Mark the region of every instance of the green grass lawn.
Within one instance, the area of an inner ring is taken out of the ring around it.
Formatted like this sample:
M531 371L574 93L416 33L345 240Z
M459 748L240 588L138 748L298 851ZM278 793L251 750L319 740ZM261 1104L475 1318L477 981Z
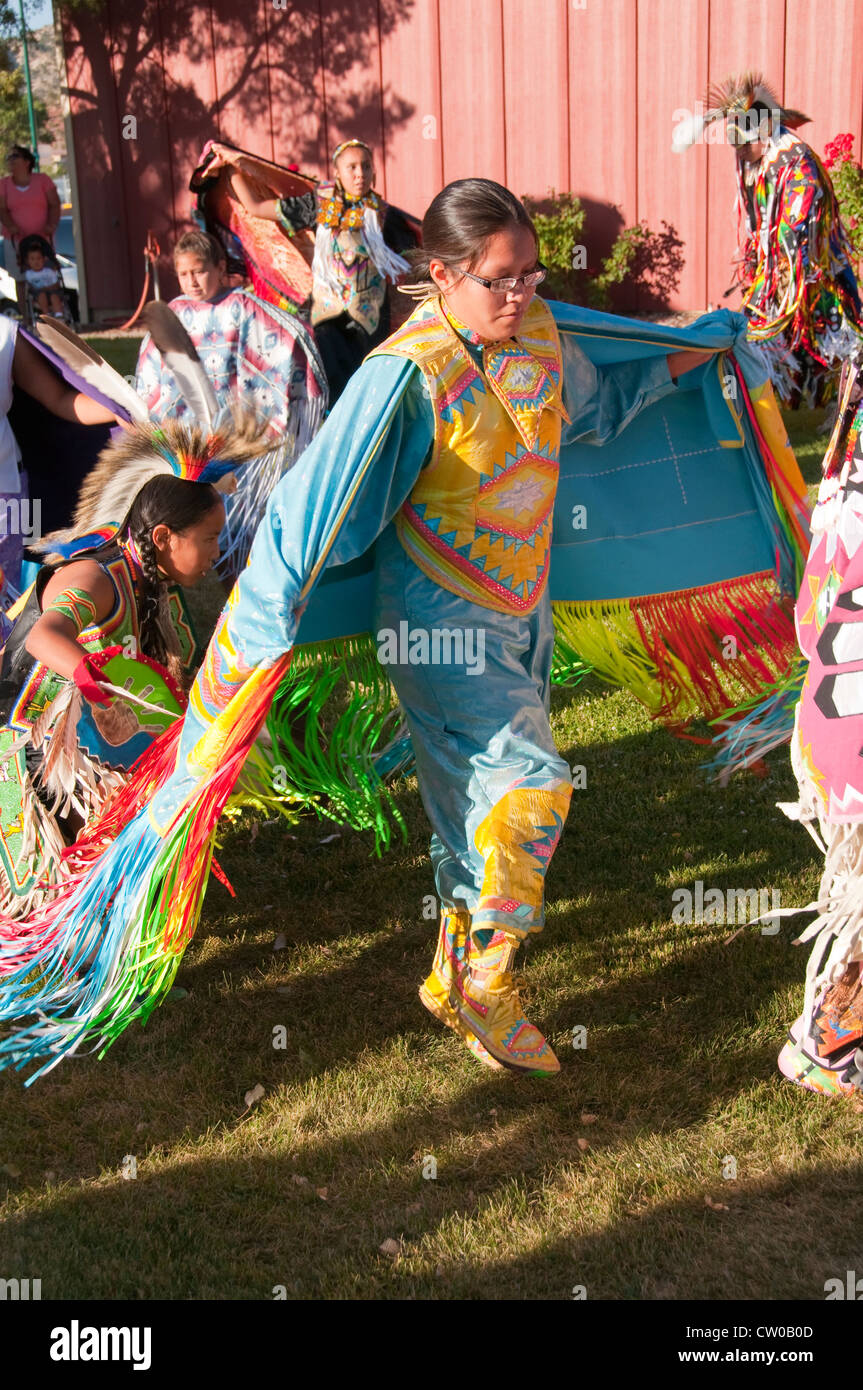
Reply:
M824 408L782 412L787 427L790 442L796 456L804 478L813 492L821 477L821 464L830 436L830 431L820 432L828 415L828 410Z
M587 771L548 877L548 927L524 954L529 1015L547 1032L562 1061L558 1078L532 1080L487 1072L421 1007L415 992L433 956L435 924L423 919L423 899L433 891L425 820L413 781L399 791L409 839L378 862L366 836L307 819L292 829L245 818L226 833L219 857L238 896L211 882L200 929L180 968L177 993L141 1028L130 1029L103 1059L73 1058L26 1091L17 1075L0 1074L0 1276L41 1278L46 1298L270 1299L282 1287L288 1298L567 1299L581 1285L590 1299L823 1299L825 1281L861 1267L854 1213L863 1191L862 1106L808 1095L781 1079L774 1063L787 1025L801 1008L806 949L792 946L793 925L772 937L749 927L727 945L734 926L673 923L673 892L700 879L709 887L779 890L784 905L805 904L816 890L821 863L809 836L774 808L795 793L785 751L768 757L769 776L742 775L724 789L707 781L699 765L705 749L654 726L633 697L592 682L554 694L554 729L564 756ZM247 1111L243 1096L258 1084L265 1094ZM586 1048L571 1046L579 1027L586 1028Z
M860 1112L847 1102L810 1097L782 1080L774 1065L785 1027L801 1005L805 950L791 946L792 929L771 938L750 928L727 946L727 925L673 925L672 892L699 879L712 886L780 889L784 904L808 902L818 882L819 865L809 837L773 808L794 793L785 755L773 755L768 777L741 776L725 790L704 781L699 750L652 725L632 697L589 683L576 693L556 691L554 722L560 747L587 771L548 879L549 925L525 955L531 1016L547 1031L562 1060L560 1077L533 1081L488 1073L420 1007L415 991L431 960L434 929L421 915L432 886L425 823L413 783L399 797L409 828L408 843L377 863L368 836L348 832L324 845L331 828L310 818L292 830L245 820L226 835L220 858L239 896L211 883L200 930L177 976L183 993L121 1038L104 1060L73 1059L26 1091L12 1074L0 1075L0 1193L5 1186L0 1271L43 1279L43 1298L268 1298L281 1285L290 1297L565 1298L580 1284L591 1298L822 1298L824 1282L859 1264L859 1241L848 1219L863 1186ZM265 1096L247 1113L243 1095L260 1083ZM588 1029L585 1049L570 1045L578 1026ZM394 1258L378 1251L387 1238L400 1244Z
M123 376L135 375L137 359L143 337L143 329L140 336L119 337L107 338L92 334L85 335L85 340L95 351L99 353Z

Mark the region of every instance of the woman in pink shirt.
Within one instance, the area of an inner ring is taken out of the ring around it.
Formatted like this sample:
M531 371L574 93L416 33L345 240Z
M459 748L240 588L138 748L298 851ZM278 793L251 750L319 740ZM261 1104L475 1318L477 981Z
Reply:
M17 282L19 307L23 304L23 273L18 264L17 247L23 237L34 233L44 237L51 245L60 218L61 206L56 186L47 175L33 171L35 160L31 150L15 144L5 160L10 173L0 180L0 223L3 227L5 268Z

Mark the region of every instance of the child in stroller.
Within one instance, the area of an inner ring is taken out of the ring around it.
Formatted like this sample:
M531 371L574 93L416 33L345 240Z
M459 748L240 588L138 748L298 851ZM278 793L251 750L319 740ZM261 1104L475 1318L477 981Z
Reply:
M60 266L53 248L45 238L37 234L31 234L22 238L18 250L19 263L24 276L26 290L25 305L25 321L31 325L38 314L50 314L72 325L74 321L70 309L67 292L63 284Z

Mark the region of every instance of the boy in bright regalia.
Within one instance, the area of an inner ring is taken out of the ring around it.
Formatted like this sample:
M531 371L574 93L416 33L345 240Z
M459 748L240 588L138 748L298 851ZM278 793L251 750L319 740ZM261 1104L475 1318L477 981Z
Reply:
M763 77L749 72L710 90L705 117L675 129L674 147L679 149L699 138L702 128L723 121L726 138L735 151L739 218L742 235L736 273L749 323L749 338L767 347L777 394L788 405L818 406L832 397L842 362L863 340L863 311L849 244L829 174L813 149L800 138L796 129L810 119L800 112L783 108Z

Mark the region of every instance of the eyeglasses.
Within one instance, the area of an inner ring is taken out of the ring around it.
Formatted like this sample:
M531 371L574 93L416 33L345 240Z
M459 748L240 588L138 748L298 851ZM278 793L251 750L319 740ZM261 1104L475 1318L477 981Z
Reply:
M478 283L494 293L507 293L513 291L522 284L525 289L532 289L545 279L547 272L546 267L538 263L535 270L518 277L501 277L490 280L476 275L460 267L455 267L460 273Z

